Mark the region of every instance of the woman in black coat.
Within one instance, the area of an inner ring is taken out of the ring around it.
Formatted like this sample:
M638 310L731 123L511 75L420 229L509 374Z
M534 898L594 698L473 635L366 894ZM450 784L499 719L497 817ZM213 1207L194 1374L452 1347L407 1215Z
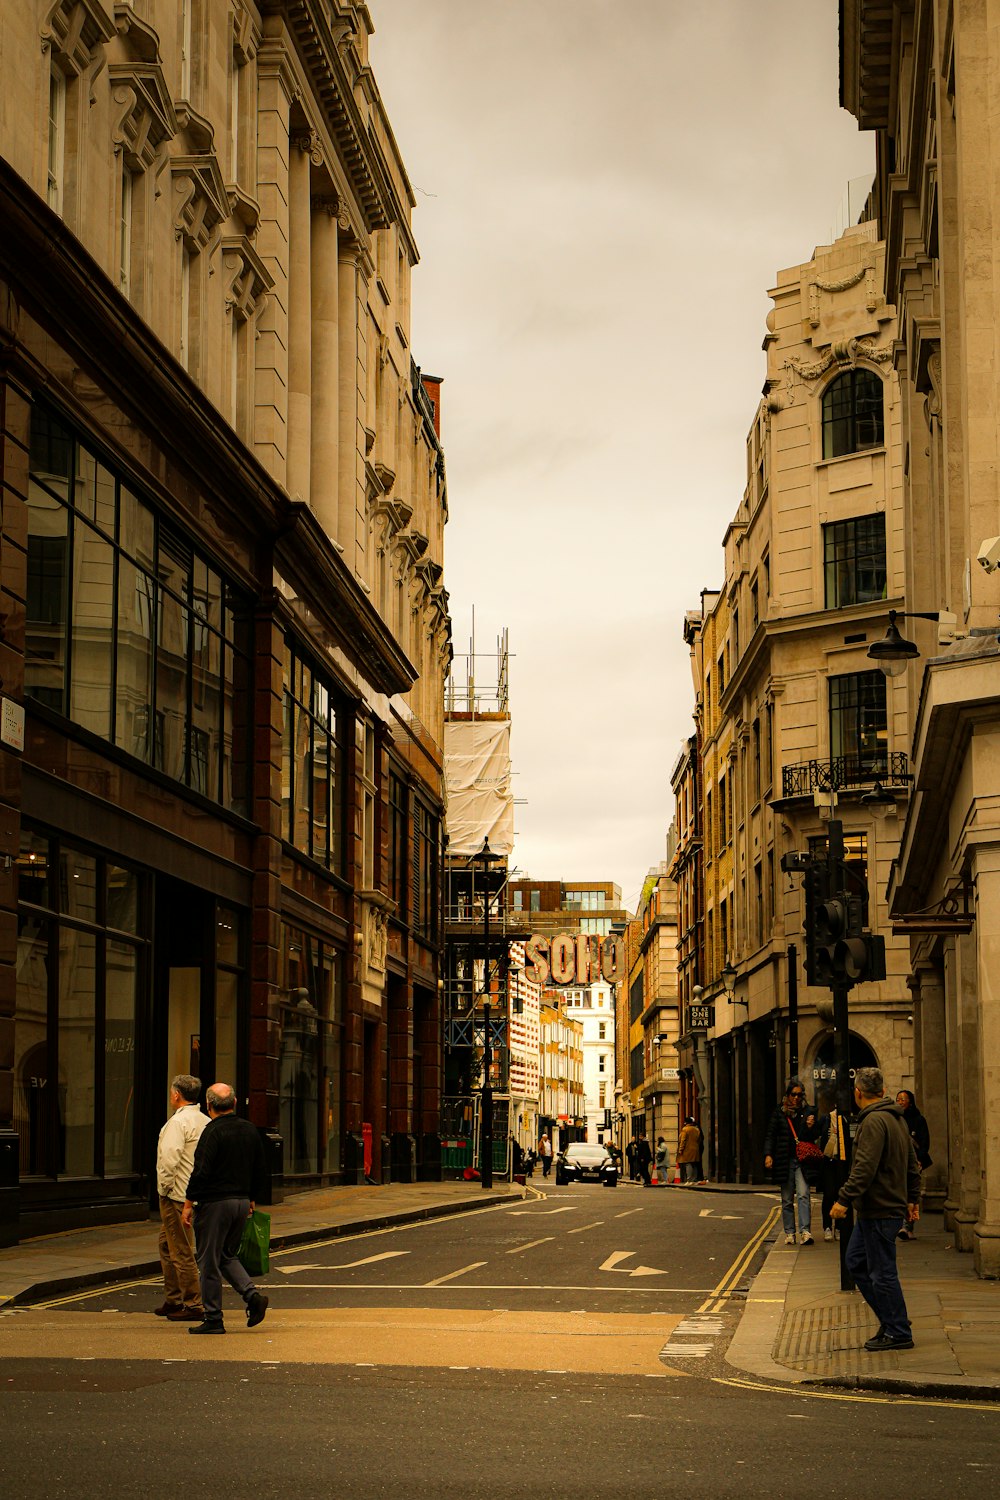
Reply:
M803 1132L805 1091L799 1079L792 1079L786 1086L781 1102L769 1121L764 1142L764 1165L774 1182L780 1189L783 1225L786 1245L795 1244L796 1202L798 1211L799 1243L807 1246L814 1243L810 1230L811 1207L809 1182L796 1156L796 1141L808 1139L808 1128Z
M913 1143L921 1173L933 1163L929 1151L929 1127L926 1119L916 1106L915 1096L912 1091L904 1089L897 1092L895 1103L902 1114ZM916 1220L903 1225L898 1238L910 1240L915 1234Z

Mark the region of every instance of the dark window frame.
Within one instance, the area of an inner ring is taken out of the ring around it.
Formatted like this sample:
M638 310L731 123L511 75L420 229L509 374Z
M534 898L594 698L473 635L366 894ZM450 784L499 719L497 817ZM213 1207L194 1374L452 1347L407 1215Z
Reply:
M884 512L878 512L827 523L823 525L824 603L826 609L844 608L855 604L871 602L887 597L887 556Z
M884 385L879 375L863 366L844 371L826 386L821 400L822 450L824 461L882 447L884 443Z

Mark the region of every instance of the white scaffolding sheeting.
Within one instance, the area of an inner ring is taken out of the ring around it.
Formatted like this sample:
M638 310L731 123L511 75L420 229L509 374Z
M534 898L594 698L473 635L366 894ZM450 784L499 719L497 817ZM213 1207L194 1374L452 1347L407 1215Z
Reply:
M514 840L513 798L511 784L510 719L478 719L446 720L444 735L448 844L448 855L473 855L481 850L486 838L493 854L510 856Z

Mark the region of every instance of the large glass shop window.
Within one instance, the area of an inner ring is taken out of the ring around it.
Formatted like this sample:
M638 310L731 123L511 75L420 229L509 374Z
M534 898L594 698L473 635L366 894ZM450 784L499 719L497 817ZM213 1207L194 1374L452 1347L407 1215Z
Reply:
M25 695L69 717L77 724L214 801L243 812L247 811L249 658L250 632L248 600L199 555L187 538L142 499L53 413L38 405L31 414L25 668Z
M298 653L291 643L286 643L283 672L284 710L282 773L282 831L285 841L331 870L342 870L343 796L342 752L338 729L338 706L331 688Z
M282 931L280 1019L280 1128L284 1143L286 1177L339 1171L341 1163L341 1071L343 1012L340 954L307 932L284 924Z
M140 875L54 838L24 830L18 860L19 893L16 1003L14 1023L14 1127L20 1138L20 1177L115 1177L135 1172L135 1042L139 977L145 956L146 936L141 927Z

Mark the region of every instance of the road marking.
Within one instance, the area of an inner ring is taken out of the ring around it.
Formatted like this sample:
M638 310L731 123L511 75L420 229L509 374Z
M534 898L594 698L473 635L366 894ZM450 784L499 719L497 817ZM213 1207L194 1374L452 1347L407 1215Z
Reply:
M721 1311L733 1287L742 1276L746 1268L752 1261L758 1250L780 1216L780 1205L775 1205L769 1212L762 1225L745 1246L718 1284L711 1297L698 1309L698 1313L709 1313Z
M268 1292L278 1293L285 1289L293 1293L303 1290L335 1290L341 1292L377 1291L408 1292L435 1290L447 1293L456 1292L466 1295L470 1292L578 1292L615 1295L653 1295L660 1297L671 1294L708 1295L712 1288L666 1287L662 1284L628 1287L621 1283L606 1285L507 1283L440 1284L436 1283L304 1283L277 1283L261 1282Z
M718 1214L710 1208L699 1211L699 1217L714 1217L719 1220L739 1220L745 1216L740 1215Z
M674 1329L672 1337L680 1335L687 1336L696 1336L719 1335L723 1330L725 1325L723 1319L694 1315L687 1318Z
M596 1222L584 1226L580 1226L568 1231L567 1234L574 1234L584 1232L593 1228L602 1226L605 1221L594 1221Z
M349 1269L407 1255L412 1252L406 1251L387 1251L370 1256L342 1265L328 1265L324 1263L303 1263L290 1266L283 1266L276 1268L284 1274L291 1274L301 1271L322 1270L337 1271Z
M902 1392L898 1394L866 1394L850 1391L808 1389L801 1385L789 1386L770 1385L743 1379L712 1376L713 1383L782 1395L798 1400L823 1400L895 1405L924 1406L990 1412L996 1415L998 1410L997 1403L975 1403L960 1397L952 1399L921 1397Z
M705 1358L712 1352L714 1345L710 1343L702 1344L676 1345L669 1342L660 1350L661 1358L668 1357L672 1359L681 1358Z
M636 1213L645 1211L643 1207L642 1207L631 1210L624 1211L615 1215L616 1219L629 1216Z
M427 1288L440 1286L461 1276L487 1263L486 1261L480 1261L468 1265L460 1269L439 1278L437 1278L425 1284Z
M537 1240L521 1245L508 1250L505 1253L509 1255L517 1254L553 1240L555 1236L547 1236Z
M667 1274L665 1270L660 1270L641 1265L631 1269L624 1268L619 1263L624 1260L630 1259L636 1252L613 1252L602 1264L598 1269L602 1271L613 1272L630 1276L659 1275Z
M532 1216L549 1215L575 1211L580 1205L570 1204L547 1209L534 1208L524 1209L515 1209L509 1211L509 1216L523 1216L527 1215Z

